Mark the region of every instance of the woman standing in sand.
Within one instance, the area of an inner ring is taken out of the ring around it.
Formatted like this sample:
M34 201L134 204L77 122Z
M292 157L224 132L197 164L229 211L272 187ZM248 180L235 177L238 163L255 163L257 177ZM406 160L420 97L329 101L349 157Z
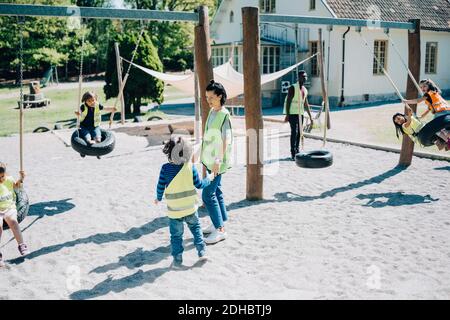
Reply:
M225 229L224 224L228 217L224 201L223 193L221 185L222 175L228 171L231 167L231 163L230 159L232 147L232 130L229 111L224 107L227 98L227 94L223 85L212 80L206 89L206 98L211 109L207 120L201 150L201 162L206 168L209 174L213 174L214 179L211 182L209 186L203 189L202 198L210 216L212 223L210 226L203 230L204 235L208 235L205 239L206 244L213 244L225 240L227 235Z

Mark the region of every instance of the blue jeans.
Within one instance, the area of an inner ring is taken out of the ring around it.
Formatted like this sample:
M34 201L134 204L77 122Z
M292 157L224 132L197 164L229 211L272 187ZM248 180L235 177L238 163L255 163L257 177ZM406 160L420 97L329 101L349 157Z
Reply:
M80 137L87 141L99 138L101 139L101 131L99 126L92 128L80 128Z
M220 174L212 181L211 181L210 185L203 189L202 195L202 199L207 209L213 224L216 229L223 227L225 221L227 221L228 217L224 201L223 194L221 186L221 181L222 175Z
M169 226L171 237L171 242L172 256L176 259L181 260L181 256L184 250L183 246L183 242L184 222L187 224L194 238L194 244L198 252L199 256L203 255L206 246L204 242L202 233L201 228L198 217L197 212L193 214L179 219L174 219L170 218Z

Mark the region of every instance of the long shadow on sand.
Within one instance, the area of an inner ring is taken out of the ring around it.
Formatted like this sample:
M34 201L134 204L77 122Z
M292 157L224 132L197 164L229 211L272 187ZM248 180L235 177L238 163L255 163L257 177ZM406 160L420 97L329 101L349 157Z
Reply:
M363 180L355 183L348 184L348 185L332 189L321 194L316 196L304 196L300 195L290 192L278 193L274 194L274 199L270 199L258 201L254 201L242 200L231 204L227 206L228 211L235 210L240 208L253 206L268 203L291 202L301 202L312 201L332 197L340 193L349 191L364 187L368 185L375 184L379 184L388 179L400 173L404 170L404 167L397 166L383 173L368 179Z
M71 198L67 198L62 200L37 203L30 205L28 216L37 216L37 218L32 221L29 225L22 229L22 233L28 229L38 221L46 216L52 216L57 215L71 210L76 206L68 201L72 200Z
M130 269L139 268L145 265L151 265L156 264L164 260L170 256L171 250L170 244L169 246L159 247L153 250L149 251L144 251L143 248L139 248L132 252L124 256L119 257L118 262L112 263L107 264L96 268L88 273L105 273L123 267ZM193 242L185 247L185 251L194 248Z
M159 217L141 226L132 228L125 232L120 232L100 233L83 238L77 239L54 245L41 248L28 254L25 258L21 257L7 261L11 264L21 264L27 260L37 258L37 257L56 252L65 248L72 247L83 244L91 244L89 243L101 244L119 241L132 241L155 232L156 231L163 228L168 227L168 219L165 215L164 217ZM199 209L199 216L202 217L207 213L205 209Z
M158 278L170 271L178 272L181 271L185 271L198 268L204 265L205 261L197 261L194 265L185 267L178 269L174 269L171 267L158 268L146 271L139 270L133 274L119 279L112 279L111 275L105 280L96 285L91 290L79 290L69 295L70 299L79 300L90 299L106 295L111 292L118 293L128 289L139 287L147 283L153 283Z
M402 192L394 192L390 193L379 193L365 194L361 194L355 197L361 200L370 200L362 206L376 208L381 208L389 206L395 207L400 206L430 203L435 202L440 200L438 199L434 199L429 195L424 196L415 194L405 194Z
M37 216L41 217L46 216L52 216L57 215L71 210L76 206L68 201L72 200L71 198L67 198L62 200L37 203L30 205L28 216Z

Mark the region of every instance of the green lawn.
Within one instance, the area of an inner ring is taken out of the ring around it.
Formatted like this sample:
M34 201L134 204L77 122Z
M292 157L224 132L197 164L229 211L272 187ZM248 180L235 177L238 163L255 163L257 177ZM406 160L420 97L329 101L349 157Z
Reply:
M24 115L25 132L31 132L36 128L42 126L53 128L56 123L61 123L65 128L72 127L76 122L74 111L78 106L78 89L53 90L47 91L44 89L43 91L47 97L51 99L51 105L47 108L24 109L25 117ZM0 136L6 136L19 132L19 110L17 109L17 98L6 98L0 100L0 117L1 121L0 132ZM105 105L113 105L116 99L105 100L105 96L102 89L97 88L94 90L99 96L100 102ZM157 115L164 118L165 116L162 112L154 111L150 115ZM11 89L2 89L1 93L5 94L11 93ZM85 85L82 90L89 90L89 86ZM115 119L119 119L121 114L117 113ZM103 119L107 120L109 116L104 116Z

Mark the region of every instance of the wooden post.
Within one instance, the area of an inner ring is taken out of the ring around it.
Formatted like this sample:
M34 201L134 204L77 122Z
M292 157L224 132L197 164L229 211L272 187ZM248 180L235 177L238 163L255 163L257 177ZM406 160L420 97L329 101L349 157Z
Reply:
M120 55L119 45L116 41L114 44L116 56L116 63L118 82L118 89L119 87L118 98L120 99L121 107L121 124L123 125L125 122L125 106L124 97L121 91L121 88L123 92L122 68L122 65Z
M205 90L210 80L214 79L213 68L212 66L211 55L209 23L208 8L205 6L201 6L197 9L199 16L199 20L198 24L195 28L195 42L194 40L196 63L196 71L198 78L200 94L200 100L202 124L202 133L204 133L207 118L209 111L209 105L206 99L206 94Z
M246 196L247 200L259 200L263 199L263 164L261 159L263 143L263 122L262 117L261 94L260 47L259 20L259 9L256 7L242 7L243 33L243 60L244 82L244 93L245 119L247 134L246 148L247 152L247 169ZM251 136L256 136L256 141L248 142Z
M194 60L194 79L195 79L194 83L195 89L194 87L195 101L195 115L194 130L194 134L195 142L198 143L200 142L201 131L200 122L200 112L201 114L200 105L200 97L198 77L197 70L197 61L195 53L195 47L194 50L194 54L193 52Z
M327 90L327 86L325 80L324 56L323 39L323 35L321 27L319 30L319 49L318 62L320 74L321 85L323 101L325 108L325 118L326 128L329 129L331 128L330 120L329 107L328 95ZM324 144L326 140L326 130L324 130Z
M421 43L420 32L421 24L419 19L411 20L411 22L415 23L415 30L408 32L408 66L411 71L414 78L419 79L420 78L421 56ZM400 155L399 164L401 166L408 167L411 163L414 150L414 143L407 135L403 135L402 147ZM407 84L406 95L406 99L416 99L418 95L417 89L413 81L408 77ZM409 105L414 111L414 113L417 109L417 105Z

